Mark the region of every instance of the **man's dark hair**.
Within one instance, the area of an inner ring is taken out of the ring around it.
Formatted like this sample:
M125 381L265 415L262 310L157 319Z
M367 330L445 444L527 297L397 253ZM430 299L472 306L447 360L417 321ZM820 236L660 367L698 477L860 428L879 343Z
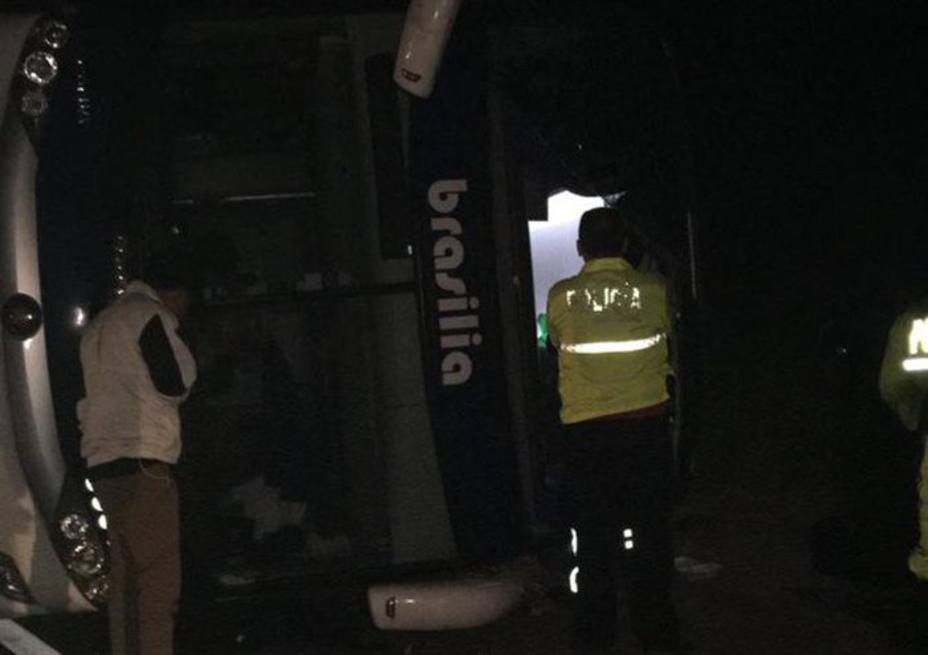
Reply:
M579 228L579 235L580 247L584 256L588 258L617 257L623 254L627 231L623 217L617 209L609 207L602 207L589 210L582 215Z
M197 283L194 266L189 255L178 249L169 249L154 252L145 262L141 277L147 283L156 289L168 290L185 289L192 290L196 289Z

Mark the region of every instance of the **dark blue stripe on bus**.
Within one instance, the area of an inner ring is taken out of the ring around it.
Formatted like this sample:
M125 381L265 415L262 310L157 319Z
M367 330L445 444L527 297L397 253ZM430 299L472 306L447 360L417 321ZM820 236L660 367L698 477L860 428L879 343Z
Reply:
M432 427L450 518L460 559L467 561L493 561L512 555L518 547L517 469L512 439L502 349L492 211L485 49L481 36L460 20L441 69L434 94L427 100L413 99L410 116L410 188L418 269L420 276L423 356Z

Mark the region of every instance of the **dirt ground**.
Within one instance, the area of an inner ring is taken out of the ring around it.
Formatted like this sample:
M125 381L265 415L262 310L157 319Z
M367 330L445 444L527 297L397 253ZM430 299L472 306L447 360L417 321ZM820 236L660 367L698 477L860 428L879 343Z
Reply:
M843 611L840 600L855 594L845 583L818 574L812 567L809 538L812 528L828 505L809 501L807 496L789 498L779 495L775 500L753 497L743 493L704 489L696 491L680 513L686 527L679 540L679 551L697 559L717 562L723 567L716 578L699 582L680 581L680 598L685 620L700 651L711 655L768 655L793 653L814 654L880 655L896 652L884 628Z
M818 574L812 567L809 544L810 527L827 510L828 504L808 493L790 496L780 493L771 501L736 490L703 487L692 490L678 512L677 553L700 562L719 566L678 576L677 597L686 632L700 654L711 655L924 655L927 651L911 642L919 620L916 594L920 592L924 609L924 590L902 584L850 583ZM405 635L363 630L319 637L314 630L280 623L274 630L245 630L237 637L234 628L222 635L205 628L187 636L178 649L182 655L214 652L271 655L369 655L376 652L386 655L569 655L569 594L554 589L562 583L552 569L540 566L534 558L519 563L526 582L525 601L513 615L486 629L454 633ZM104 623L98 614L28 621L25 625L64 655L105 655ZM626 638L616 652L626 655L639 655L636 645ZM273 617L251 617L252 625L272 625Z
M701 563L718 565L680 575L676 592L686 632L697 653L710 655L924 655L928 650L914 642L924 612L926 590L912 583L874 579L852 583L817 573L812 565L810 542L813 524L829 512L828 500L807 490L763 498L740 490L704 487L693 489L678 513L677 553ZM556 579L529 564L526 569L529 581L526 603L512 616L491 628L470 634L420 636L409 653L522 654L557 655L570 653L567 638L569 623L568 597L549 593ZM630 639L623 639L616 653L636 655L641 652Z
M831 511L828 499L807 489L789 494L781 491L767 498L735 489L703 487L693 489L678 511L677 554L702 563L719 565L678 577L677 597L686 632L699 653L707 655L924 655L928 650L915 643L916 633L928 624L928 615L923 615L927 590L910 581L873 579L850 582L818 573L812 565L810 537L813 525ZM490 652L554 654L569 652L565 638L570 616L564 599L529 594L526 606L497 629ZM625 639L617 652L635 655L639 652L635 644ZM439 649L433 652L455 652Z

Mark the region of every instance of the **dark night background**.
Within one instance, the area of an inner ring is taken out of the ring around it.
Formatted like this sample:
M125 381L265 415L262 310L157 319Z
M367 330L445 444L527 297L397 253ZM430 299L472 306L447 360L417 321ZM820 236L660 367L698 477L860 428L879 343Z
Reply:
M706 350L704 392L709 394L702 417L704 460L714 477L736 476L755 485L783 488L833 475L854 489L856 476L878 477L912 440L896 428L877 399L876 380L885 334L901 304L924 292L925 190L920 183L925 163L924 87L920 67L925 55L914 15L867 4L821 2L743 3L713 2L674 13L677 56L690 119L696 166Z
M869 3L797 2L710 2L667 9L687 106L694 149L703 297L697 431L697 484L736 488L807 518L810 544L820 568L904 578L900 560L915 534L914 472L920 450L916 439L902 429L878 399L877 376L886 334L898 310L925 292L925 144L923 63L926 51L914 13Z
M911 584L903 559L916 536L915 469L921 448L915 436L906 433L879 400L876 380L888 328L903 306L926 293L925 150L926 46L922 24L904 3L770 2L720 2L665 4L665 26L675 45L694 150L702 291L701 344L696 402L696 473L689 498L696 517L703 497L709 514L745 517L745 525L765 514L770 522L741 546L762 567L779 568L778 545L791 530L799 535L792 545L819 570L879 591L858 602L859 616L882 618L894 634L910 636L913 625L925 624L924 611L902 593L896 600L874 600L882 591ZM899 635L894 652L922 652ZM790 585L786 565L772 579Z

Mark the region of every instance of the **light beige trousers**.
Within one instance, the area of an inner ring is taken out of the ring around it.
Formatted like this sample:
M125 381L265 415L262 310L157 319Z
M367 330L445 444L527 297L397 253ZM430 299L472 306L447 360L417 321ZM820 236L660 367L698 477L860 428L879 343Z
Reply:
M112 655L173 655L174 622L180 595L181 579L179 536L178 497L176 484L167 465L158 463L139 464L139 471L130 475L101 479L94 484L107 518L110 547L110 599L108 609Z

